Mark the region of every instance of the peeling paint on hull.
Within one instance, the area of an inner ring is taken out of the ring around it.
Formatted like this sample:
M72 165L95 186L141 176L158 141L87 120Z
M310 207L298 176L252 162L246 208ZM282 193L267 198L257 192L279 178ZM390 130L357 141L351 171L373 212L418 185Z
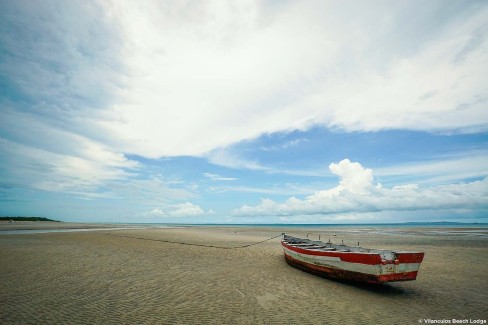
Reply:
M406 281L415 280L417 276L417 271L410 272L403 274L380 275L380 276L332 268L305 263L295 259L285 254L285 260L289 265L306 272L322 277L332 279L352 281L371 283L377 284L381 283L397 281Z
M378 250L319 242L284 235L282 245L286 261L290 265L299 269L322 277L334 279L372 283L381 283L397 281L411 281L416 279L420 265L424 256L424 252L399 252L383 250Z

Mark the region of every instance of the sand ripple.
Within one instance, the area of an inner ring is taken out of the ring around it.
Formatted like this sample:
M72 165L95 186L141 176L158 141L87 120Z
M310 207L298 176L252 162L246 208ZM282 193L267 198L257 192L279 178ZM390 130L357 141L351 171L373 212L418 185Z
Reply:
M90 233L15 235L0 237L1 282L0 287L0 323L7 324L311 324L416 324L419 318L487 318L488 268L488 239L463 239L453 243L452 238L421 236L415 239L363 234L360 242L374 246L393 246L399 249L417 248L426 251L426 258L417 281L380 287L361 286L325 280L290 267L284 261L278 239L245 249L222 250L107 236L96 232ZM179 240L218 245L238 245L265 239L276 234L277 230L267 229L194 228L185 229L123 230L123 234L170 240Z

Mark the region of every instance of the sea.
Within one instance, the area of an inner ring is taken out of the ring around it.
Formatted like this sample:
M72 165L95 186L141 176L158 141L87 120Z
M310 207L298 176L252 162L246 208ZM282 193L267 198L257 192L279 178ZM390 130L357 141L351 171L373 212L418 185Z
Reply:
M130 229L169 228L196 227L218 227L241 228L266 228L287 229L291 230L296 229L307 229L319 231L324 231L336 229L344 232L359 233L377 233L397 235L408 235L410 230L431 235L455 235L484 237L488 238L488 223L469 223L447 222L412 222L410 223L378 223L370 224L366 223L356 224L220 224L216 223L208 224L154 223L144 223L114 224L114 227L96 228L91 227L83 228L31 229L20 229L16 230L0 229L0 235L19 234L61 233L70 232L97 231L106 231Z

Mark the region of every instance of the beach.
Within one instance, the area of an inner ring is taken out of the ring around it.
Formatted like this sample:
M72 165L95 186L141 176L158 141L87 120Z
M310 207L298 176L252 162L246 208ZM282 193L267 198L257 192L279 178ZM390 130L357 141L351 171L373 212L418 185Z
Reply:
M114 225L99 225L88 231L22 234L0 234L1 281L0 286L0 323L5 324L413 324L426 323L430 320L463 320L472 321L488 319L488 235L486 228L405 228L392 229L356 227L303 228L208 226L180 227L157 227L102 230ZM376 286L339 282L318 277L290 267L284 260L279 237L259 244L244 248L224 249L206 246L236 247L259 242L278 235L283 232L298 236L315 238L360 245L364 247L424 251L425 255L417 280ZM35 229L40 226L33 222L15 229ZM57 227L70 228L68 223L57 223ZM0 231L10 226L3 224Z

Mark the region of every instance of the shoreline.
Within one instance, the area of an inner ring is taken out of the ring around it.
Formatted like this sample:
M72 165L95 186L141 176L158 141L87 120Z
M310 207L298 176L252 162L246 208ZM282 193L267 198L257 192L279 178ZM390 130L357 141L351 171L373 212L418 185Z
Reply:
M251 224L247 225L241 224L236 225L226 224L205 224L201 225L191 224L135 223L120 224L116 223L83 223L61 222L39 221L18 221L14 222L0 221L0 235L47 233L56 232L99 231L133 229L183 228L193 228L212 229L216 228L229 229L268 229L285 232L296 231L300 230L307 231L312 234L335 232L345 234L380 234L394 236L420 236L424 235L441 236L445 235L450 236L461 236L484 237L488 238L488 224L458 224L460 223L439 226L435 224L423 225L412 225L408 223L400 224L380 224L370 225L366 224L334 225L323 225L283 224L269 225L265 224L261 225Z

